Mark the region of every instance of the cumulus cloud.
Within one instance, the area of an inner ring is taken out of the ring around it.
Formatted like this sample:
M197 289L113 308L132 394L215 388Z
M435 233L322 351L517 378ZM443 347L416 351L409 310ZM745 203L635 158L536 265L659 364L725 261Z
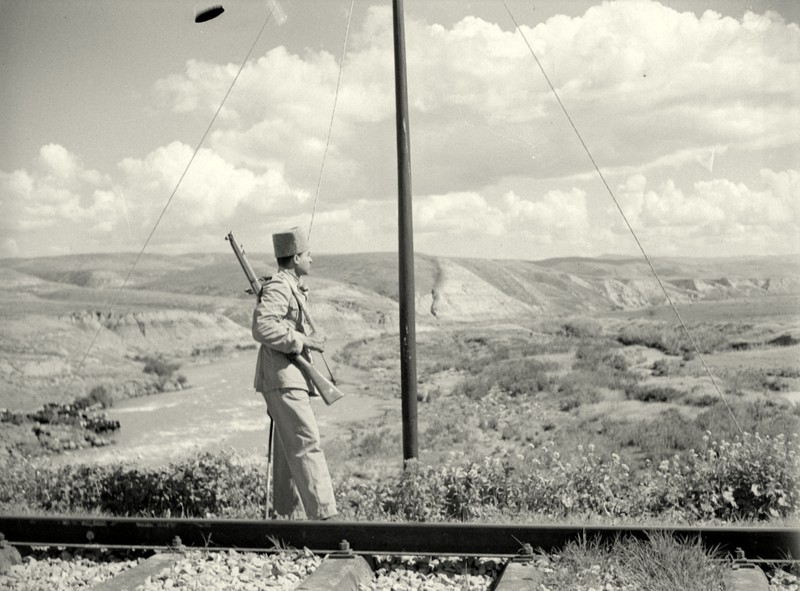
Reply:
M649 0L602 2L578 16L560 15L521 29L599 166L612 184L622 183L619 196L634 225L661 247L670 248L679 239L686 252L735 237L740 248L762 248L772 231L785 238L783 249L797 244L790 234L798 229L797 171L738 169L736 180L717 173L719 160L761 162L780 170L786 165L760 157L768 152L797 160L796 131L800 122L800 28L773 13L730 18L709 10L700 16ZM468 16L446 25L426 20L410 9L406 16L415 229L425 250L490 255L494 244L519 245L519 255L545 244L574 255L608 252L629 244L617 215L595 200L597 175L521 35L508 24ZM396 204L395 125L391 9L373 5L362 21L353 23L329 146L326 142L340 67L338 47L294 52L280 45L247 63L218 120L177 191L164 222L174 244L198 243L234 222L260 233L305 223L316 206L316 248L340 251L395 248ZM1 229L20 244L18 233L70 225L88 229L94 238L128 236L127 248L133 251L158 217L195 149L181 140L121 158L115 171L95 171L67 146L46 144L30 167L0 174ZM210 119L235 76L239 66L191 59L182 70L157 81L152 90L158 106L176 118Z
M555 16L538 25L521 29L601 166L625 174L651 167L677 167L689 162L707 162L711 150L794 145L793 122L800 123L800 52L800 29L772 13L761 15L747 13L740 21L711 11L699 16L651 1L624 0L592 7L579 17ZM469 191L512 174L556 178L589 170L589 162L519 33L499 24L468 16L449 27L414 19L407 15L407 46L413 146L419 155L414 184L424 192ZM338 72L338 58L325 50L296 55L279 46L246 67L226 108L237 123L215 135L214 144L231 162L252 167L275 160L283 161L289 180L312 190L325 142ZM379 199L386 193L384 151L373 148L379 137L392 138L394 114L390 8L370 7L360 29L354 32L345 62L335 124L330 166L332 183L358 178L364 191ZM211 113L236 71L232 66L190 61L184 74L172 76L158 83L157 93L177 111L200 107Z
M199 236L198 229L227 222L236 214L251 215L288 208L307 199L307 195L288 186L279 168L271 168L257 174L246 168L237 168L210 150L200 150L185 176L181 179L194 150L179 141L148 153L144 158L126 158L119 163L117 176L114 180L82 165L79 158L62 146L51 144L43 147L33 169L18 169L10 173L0 172L0 205L5 214L0 226L8 238L3 250L12 251L22 235L26 244L41 239L41 232L47 232L48 242L59 236L67 242L60 250L85 249L91 244L118 243L126 237L125 248L134 251L154 225L180 180L180 185L169 205L165 225L179 232ZM275 207L276 200L282 200L281 207Z
M553 256L558 249L572 253L583 252L592 246L587 240L592 228L590 221L585 193L578 188L570 191L550 191L539 197L523 196L511 191L496 197L488 197L475 193L457 193L423 196L416 200L414 227L422 245L430 252L443 251L462 256L486 256L490 251L502 252L504 256L530 257L535 253L541 254L543 245L556 245L556 250L547 250Z
M200 150L175 195L175 204L171 205L183 221L194 227L229 218L240 203L251 197L266 180L247 169L237 169L217 155L207 150ZM145 210L165 204L181 177L192 156L192 148L178 142L174 142L165 147L160 148L141 159L127 158L119 164L129 188L127 192L137 202L150 205Z
M36 168L31 171L21 169L8 173L0 171L0 204L5 214L2 224L4 230L13 232L71 224L91 224L100 216L116 217L113 203L109 203L107 194L99 190L109 180L97 171L84 168L77 157L60 145L50 144L41 148Z
M696 182L687 190L682 189L671 179L654 188L648 188L646 178L642 176L631 177L619 188L618 197L631 224L652 246L686 253L719 254L744 254L748 252L796 252L800 246L800 206L797 199L800 194L800 174L797 170L775 171L765 169L760 172L759 183L753 186L724 179ZM619 234L628 232L620 222L614 228Z
M78 165L75 157L71 154L62 146L55 144L48 144L40 150L39 158L47 172L51 173L58 177L65 179L71 178L75 175Z

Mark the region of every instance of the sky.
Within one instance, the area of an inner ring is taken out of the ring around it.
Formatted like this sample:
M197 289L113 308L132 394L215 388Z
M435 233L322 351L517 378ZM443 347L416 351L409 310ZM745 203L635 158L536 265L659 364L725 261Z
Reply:
M626 221L652 256L736 256L800 254L800 4L794 0L611 0L607 2L518 0L404 0L415 251L440 256L539 260L562 256L639 255ZM0 258L138 251L168 254L225 251L224 236L232 230L249 251L270 252L271 234L296 226L309 230L313 254L397 251L397 174L391 1L349 0L280 0L257 43L253 45L274 0L227 0L221 17L196 25L195 12L214 4L181 0L0 0ZM251 46L252 54L230 88Z

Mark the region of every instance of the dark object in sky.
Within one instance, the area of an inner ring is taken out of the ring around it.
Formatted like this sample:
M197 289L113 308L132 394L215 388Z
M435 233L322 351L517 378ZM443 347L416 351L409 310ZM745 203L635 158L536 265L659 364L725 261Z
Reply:
M195 17L195 23L200 23L205 22L211 20L215 18L224 12L224 8L220 5L215 5L197 13Z

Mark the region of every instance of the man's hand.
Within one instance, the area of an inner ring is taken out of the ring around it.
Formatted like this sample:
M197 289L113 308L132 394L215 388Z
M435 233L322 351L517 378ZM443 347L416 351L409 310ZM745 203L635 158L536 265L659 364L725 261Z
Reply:
M305 348L313 351L324 352L325 344L325 337L315 336L306 336L304 340L304 344Z

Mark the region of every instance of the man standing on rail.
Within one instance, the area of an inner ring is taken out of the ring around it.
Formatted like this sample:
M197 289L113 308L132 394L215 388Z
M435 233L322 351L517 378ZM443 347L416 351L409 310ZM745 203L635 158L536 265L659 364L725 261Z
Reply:
M273 246L279 269L275 275L265 281L253 317L252 331L254 339L260 343L255 378L255 389L265 398L268 413L275 427L273 468L274 492L273 506L276 515L297 518L304 510L309 519L329 519L337 514L333 490L316 420L308 398L316 394L312 383L290 359L290 355L300 355L324 350L324 336L305 334L302 311L306 303L308 289L299 282L302 277L309 274L312 260L306 235L297 227L272 236Z

